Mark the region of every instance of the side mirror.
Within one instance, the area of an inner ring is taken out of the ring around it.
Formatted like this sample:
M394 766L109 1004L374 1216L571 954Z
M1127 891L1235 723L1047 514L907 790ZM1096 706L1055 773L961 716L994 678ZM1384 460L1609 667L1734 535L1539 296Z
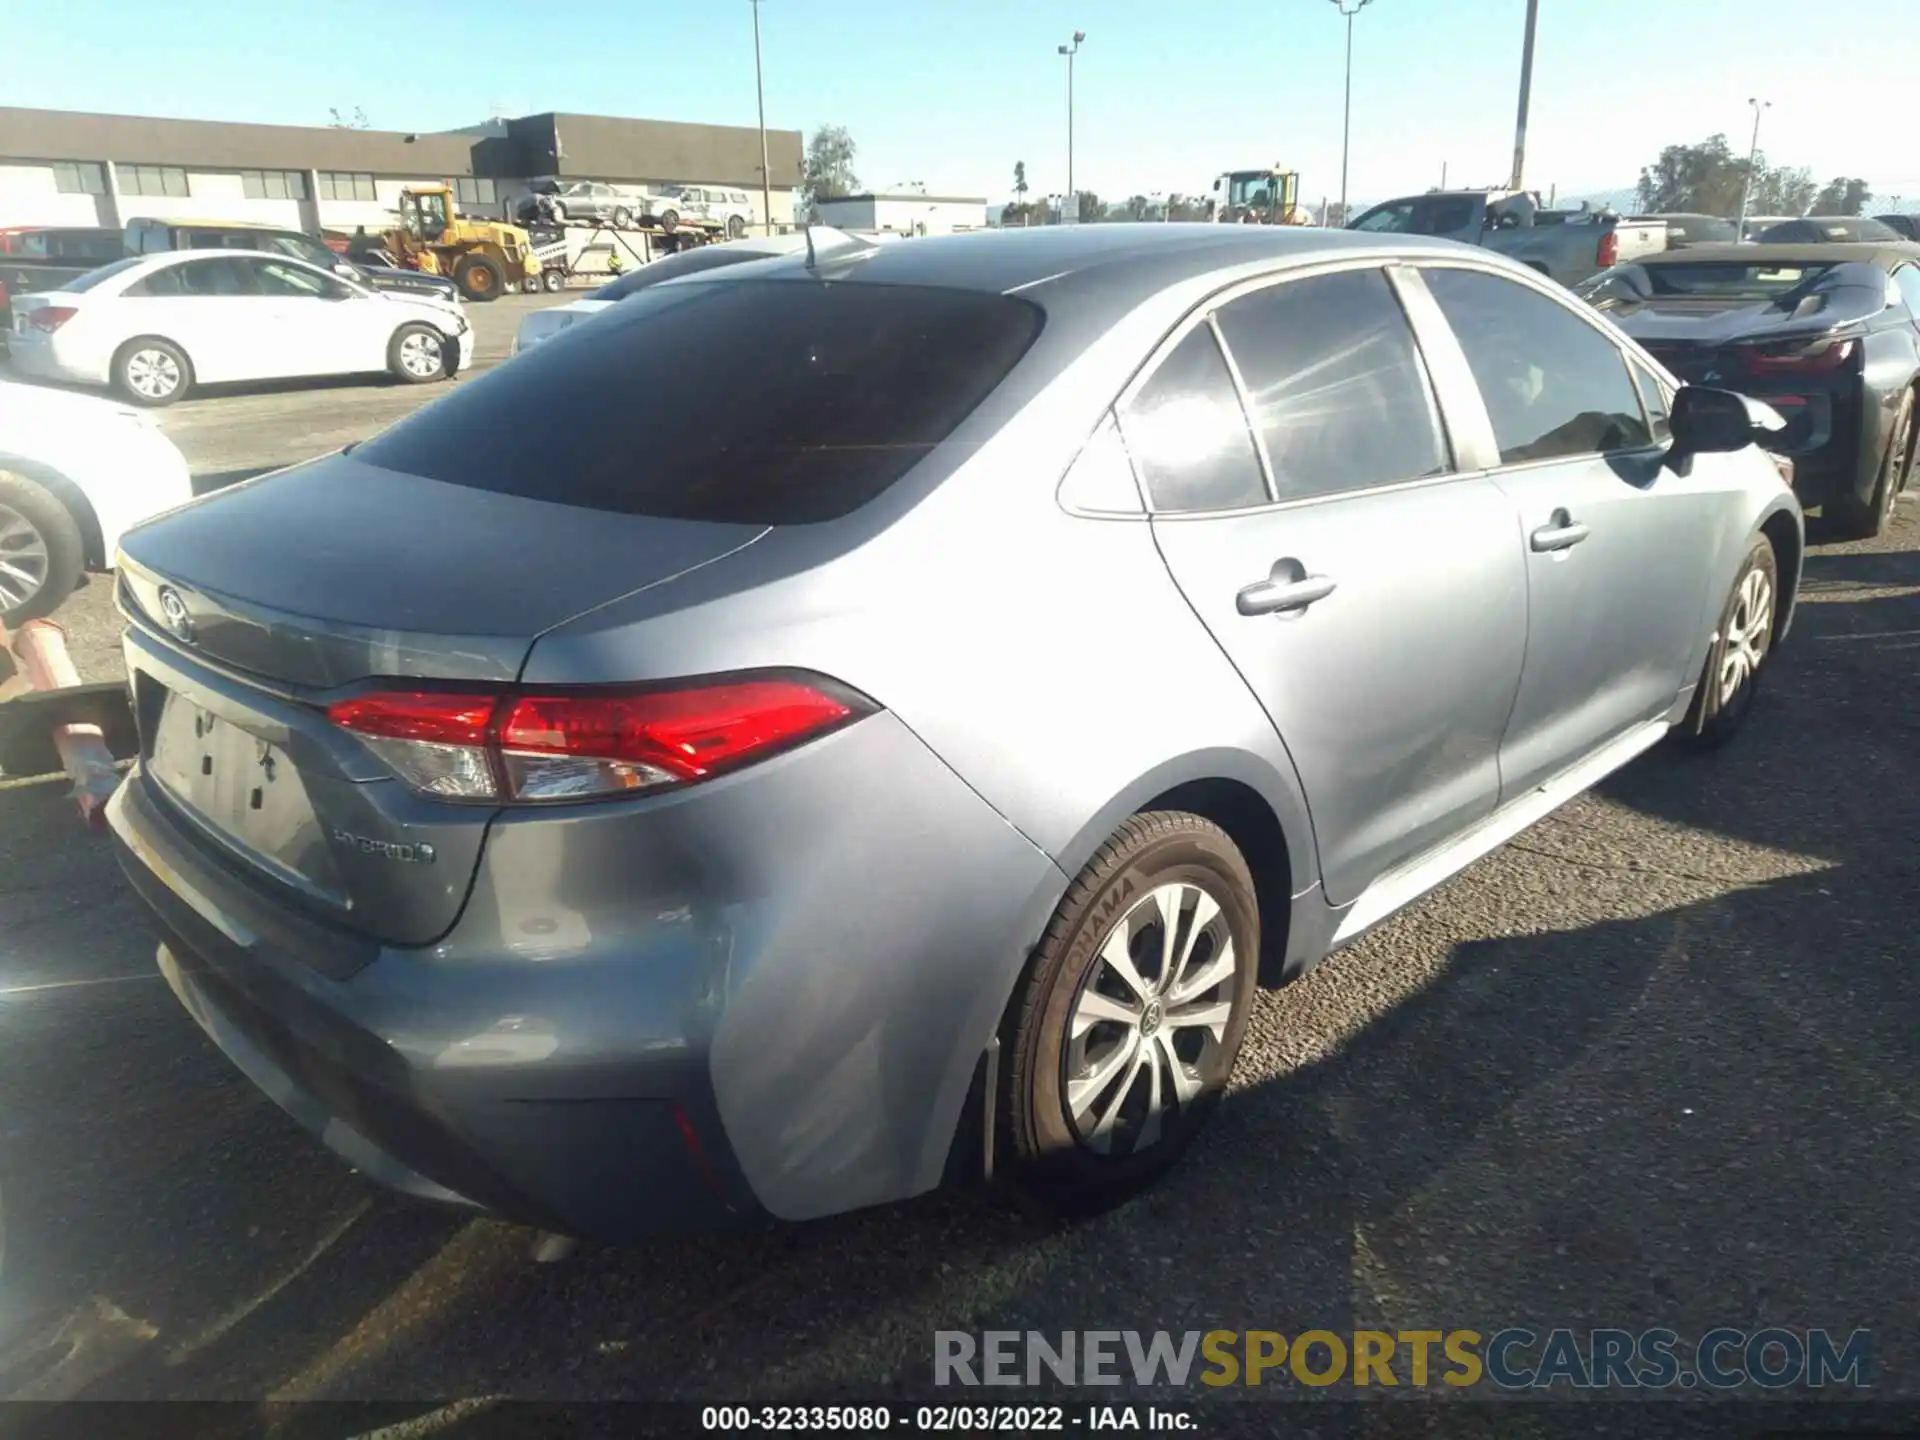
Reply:
M1698 386L1684 386L1676 392L1669 419L1673 440L1669 459L1698 454L1732 453L1753 445L1763 445L1788 428L1785 419L1774 408L1734 392Z
M1220 181L1217 178L1213 181L1211 189L1217 193L1220 189Z

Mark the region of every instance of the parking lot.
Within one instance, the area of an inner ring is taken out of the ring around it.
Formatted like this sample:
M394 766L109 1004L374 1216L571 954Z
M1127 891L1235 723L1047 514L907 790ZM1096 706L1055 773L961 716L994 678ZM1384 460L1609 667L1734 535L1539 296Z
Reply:
M799 1228L579 1252L560 1264L534 1264L524 1232L426 1210L373 1191L284 1116L205 1041L153 970L153 934L100 837L82 832L58 784L0 787L0 1204L0 1397L421 1398L472 1396L741 1399L924 1382L935 1329L1392 1329L1818 1327L1873 1331L1874 1388L1883 1395L1920 1393L1920 1269L1911 1178L1920 1171L1920 1001L1913 936L1920 933L1920 530L1909 507L1882 541L1813 549L1794 632L1740 741L1706 761L1656 751L1296 984L1260 998L1227 1106L1170 1182L1098 1223L1055 1229L982 1197L942 1196ZM377 381L197 398L164 417L203 487L228 483L362 437L437 393ZM86 679L117 674L108 586L97 579L62 612ZM502 360L517 316L555 296L470 307L480 337L476 372Z

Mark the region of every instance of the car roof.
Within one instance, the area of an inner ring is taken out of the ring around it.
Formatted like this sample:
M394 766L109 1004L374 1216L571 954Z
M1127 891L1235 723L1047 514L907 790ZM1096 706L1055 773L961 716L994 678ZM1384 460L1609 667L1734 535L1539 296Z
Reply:
M1338 229L1217 224L1113 223L987 230L926 237L822 257L817 268L824 277L868 282L933 286L1024 296L1050 306L1069 302L1120 315L1168 287L1217 272L1269 261L1276 265L1347 256L1418 254L1471 254L1505 264L1487 252L1446 240L1404 235L1377 235ZM781 274L789 279L804 275L804 270L782 266Z
M1630 264L1647 267L1717 263L1766 264L1866 263L1888 271L1903 263L1920 261L1920 243L1863 242L1859 243L1783 243L1709 244L1635 258Z

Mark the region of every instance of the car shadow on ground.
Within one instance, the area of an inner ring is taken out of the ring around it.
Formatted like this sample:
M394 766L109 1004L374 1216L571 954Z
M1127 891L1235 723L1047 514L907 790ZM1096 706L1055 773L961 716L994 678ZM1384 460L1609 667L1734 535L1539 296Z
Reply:
M366 1191L180 1028L189 1025L160 986L123 985L81 1070L14 1033L0 1067L90 1074L90 1094L9 1087L10 1131L0 1142L10 1234L33 1237L25 1258L8 1249L7 1282L32 1298L93 1293L159 1332L82 1392L100 1396L773 1398L847 1387L925 1389L936 1329L1497 1329L1814 1326L1873 1330L1878 1393L1920 1395L1911 1194L1920 1159L1915 829L1920 827L1920 674L1909 653L1920 628L1920 585L1920 555L1835 554L1808 560L1804 606L1747 730L1729 750L1699 758L1660 749L1298 983L1262 998L1253 1023L1271 1068L1245 1074L1191 1157L1164 1185L1096 1222L1061 1228L976 1196L941 1196L801 1227L583 1251L562 1265L532 1265L522 1232L418 1209ZM101 893L108 944L151 954L136 908L113 886L104 852L87 853L81 893ZM0 874L33 908L73 875L45 859ZM1366 1018L1320 1051L1294 1044L1337 1008ZM1423 985L1386 986L1384 960L1417 950L1428 967ZM1623 820L1648 850L1622 855ZM136 1185L103 1183L115 1167L137 1171ZM1687 840L1720 837L1704 859Z

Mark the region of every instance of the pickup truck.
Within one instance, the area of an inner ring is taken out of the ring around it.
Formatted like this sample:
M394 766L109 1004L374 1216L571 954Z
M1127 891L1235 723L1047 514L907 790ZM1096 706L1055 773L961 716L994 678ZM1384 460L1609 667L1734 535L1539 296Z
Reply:
M1608 210L1545 210L1534 192L1484 190L1480 191L1437 191L1385 201L1358 215L1347 228L1374 233L1420 234L1452 239L1503 253L1570 287L1603 270L1667 249L1667 225L1657 221L1627 222Z

